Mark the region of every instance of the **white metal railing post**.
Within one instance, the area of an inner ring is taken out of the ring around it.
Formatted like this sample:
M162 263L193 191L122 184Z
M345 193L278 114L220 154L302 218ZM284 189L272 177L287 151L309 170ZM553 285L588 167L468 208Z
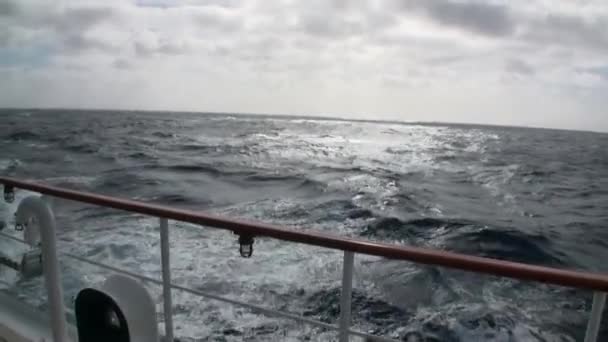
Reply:
M594 292L592 307L588 323L584 342L596 342L599 331L602 315L602 314L606 300L606 293L602 292Z
M163 302L164 310L165 332L165 342L173 342L173 330L172 307L171 284L170 249L169 242L168 219L164 218L160 218L161 253L161 261L163 285Z
M351 320L351 308L352 286L354 259L354 252L344 251L343 271L342 286L340 306L339 336L339 342L349 342L349 331Z
M66 321L60 270L57 256L56 239L55 231L56 231L55 217L48 203L41 198L36 196L30 196L22 200L19 205L16 214L16 223L24 225L28 223L32 217L39 223L42 253L42 264L48 296L49 312L53 338L54 342L64 342L69 341L67 331L67 325Z

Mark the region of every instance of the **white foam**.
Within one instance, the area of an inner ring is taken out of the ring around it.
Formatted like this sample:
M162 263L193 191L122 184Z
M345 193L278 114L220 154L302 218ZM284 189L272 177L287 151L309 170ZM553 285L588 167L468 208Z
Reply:
M16 166L21 165L21 161L17 159L0 159L0 171L4 171L8 170L8 169Z
M98 176L63 176L61 177L50 177L43 179L47 182L52 183L66 183L84 185L91 185L96 181L97 177Z

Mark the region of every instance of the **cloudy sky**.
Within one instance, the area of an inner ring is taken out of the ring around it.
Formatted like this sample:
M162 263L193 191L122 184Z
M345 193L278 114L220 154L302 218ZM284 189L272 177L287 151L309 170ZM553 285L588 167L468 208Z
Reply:
M608 0L549 0L474 1L468 0L280 0L180 0L94 1L72 0L0 0L0 107L54 107L156 109L335 116L340 117L413 121L439 121L523 125L608 131Z

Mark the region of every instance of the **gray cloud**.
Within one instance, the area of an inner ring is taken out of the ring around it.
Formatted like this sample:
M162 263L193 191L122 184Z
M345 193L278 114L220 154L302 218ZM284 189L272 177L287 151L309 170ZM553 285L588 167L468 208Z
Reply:
M156 49L148 45L143 43L144 42L135 41L134 44L134 50L137 56L140 57L146 57L150 56L156 52Z
M123 70L132 68L132 63L127 60L123 58L117 58L112 64L113 67L117 69L121 69Z
M114 8L102 6L67 6L60 9L45 5L36 7L26 2L21 3L16 1L5 1L0 3L0 28L3 32L0 39L0 46L6 46L12 43L20 45L27 44L31 41L51 47L61 53L73 53L82 50L97 49L106 51L111 50L113 46L101 40L88 35L89 31L101 23L117 18L118 14Z
M69 8L53 16L48 17L47 21L49 25L59 31L73 34L76 33L86 31L103 22L114 18L117 14L111 7L78 7L76 8Z
M7 46L9 45L11 38L11 34L10 36L8 28L4 29L4 28L0 26L0 47Z
M114 8L103 6L66 6L61 8L43 4L40 6L34 6L28 2L10 1L3 0L0 4L0 17L9 22L13 26L32 29L50 29L61 32L66 32L85 31L100 23L116 16L117 12Z
M587 73L590 73L596 75L605 80L608 80L608 65L603 66L587 68L580 70Z
M341 18L340 16L332 16L328 17L325 13L316 13L301 16L300 15L296 29L301 30L308 34L318 37L325 38L338 38L362 34L366 30L362 22L358 21Z
M511 73L528 76L530 75L534 75L535 73L535 69L530 65L524 61L520 59L517 59L513 58L515 59L510 59L506 61L505 66L505 70Z
M185 54L189 52L190 51L190 47L186 44L182 42L168 41L161 43L158 47L157 51L160 53L171 55L176 55Z
M2 0L4 1L0 1L0 17L8 17L16 15L18 11L18 8L15 2L8 1Z
M159 42L151 42L135 41L133 46L136 56L146 58L155 55L180 55L185 54L191 51L191 47L185 43L166 39L163 39Z
M116 49L116 46L113 45L93 37L89 37L85 34L72 34L62 37L61 42L64 49L60 50L59 53L66 54L77 53L88 50L96 50L101 51L110 52Z
M460 2L440 0L409 0L402 3L405 9L422 12L432 20L441 25L458 28L464 30L474 33L490 36L507 36L513 33L515 28L515 24L508 7L495 4L479 2Z
M244 18L238 16L226 9L208 9L197 11L194 15L196 21L203 30L214 30L226 33L235 32L243 29L243 24Z
M549 45L558 45L573 48L573 47L597 50L608 51L608 17L598 17L591 19L586 19L576 15L556 14L551 14L541 18L532 19L522 36L522 38L538 43Z
M189 6L199 6L203 7L209 6L231 8L238 7L242 5L242 1L238 0L173 0L136 0L135 2L136 6L141 7L156 7L165 9L178 7Z
M432 57L425 60L425 63L431 66L446 65L448 65L460 62L466 59L466 56L458 55L445 55L447 56Z
M383 5L377 6L370 1L330 0L312 0L305 2L296 2L290 6L281 6L277 8L263 9L269 12L270 24L276 29L281 27L291 35L297 35L301 34L308 35L316 39L333 40L347 39L359 36L374 36L395 25L397 22L395 13ZM275 9L278 13L273 16Z

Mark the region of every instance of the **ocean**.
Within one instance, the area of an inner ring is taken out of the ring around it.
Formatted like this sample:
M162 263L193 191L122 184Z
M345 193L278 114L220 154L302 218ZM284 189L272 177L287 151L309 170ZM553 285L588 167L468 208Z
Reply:
M299 231L314 230L338 235L436 249L561 268L608 272L608 179L608 134L544 129L440 124L413 124L227 114L64 110L0 110L0 174L59 186L287 226ZM495 277L362 255L355 256L353 328L405 341L581 341L584 335L592 292ZM233 233L170 221L173 279L178 284L332 323L338 322L342 256L338 251L258 237L252 259L241 259ZM55 200L60 250L160 279L158 219L66 201ZM174 291L175 335L182 341L332 341L337 334L290 321L254 314L248 310ZM61 258L67 306L80 288L100 283L109 272L71 259ZM5 270L0 273L0 289L44 309L45 297L41 278L23 280ZM1 203L0 218L8 226L3 232L18 235L10 224L16 205ZM15 254L21 249L12 241L0 241L1 251ZM149 289L162 310L160 288L149 284ZM608 325L604 323L599 340L608 340ZM18 191L18 200L32 193Z

